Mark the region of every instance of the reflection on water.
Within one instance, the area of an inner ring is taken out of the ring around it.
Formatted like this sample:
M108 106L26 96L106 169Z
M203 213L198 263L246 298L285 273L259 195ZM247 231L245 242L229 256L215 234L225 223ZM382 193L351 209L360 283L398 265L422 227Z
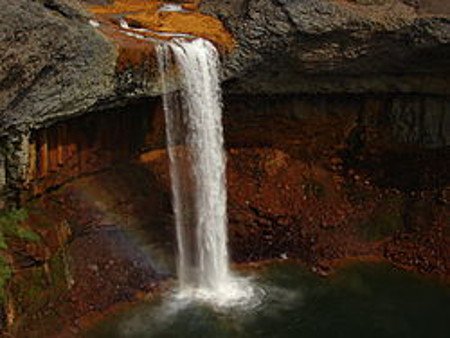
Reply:
M165 295L156 301L139 305L128 311L109 318L86 334L86 337L106 338L123 337L141 338L146 337L206 337L210 338L229 337L377 337L422 337L447 338L450 331L450 288L423 280L411 274L397 271L385 265L357 265L343 270L331 279L322 279L293 264L275 264L254 276L253 283L259 286L256 298L250 305L233 308L212 308L205 304L195 303Z

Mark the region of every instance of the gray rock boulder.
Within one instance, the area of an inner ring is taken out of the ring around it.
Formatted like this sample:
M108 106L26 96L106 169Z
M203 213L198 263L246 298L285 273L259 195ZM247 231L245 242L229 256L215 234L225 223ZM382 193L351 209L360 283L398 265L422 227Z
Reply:
M114 68L116 56L112 44L95 31L89 24L89 16L83 10L78 2L70 0L50 0L40 1L18 0L0 0L1 11L0 16L0 57L0 111L1 131L10 126L22 126L38 125L49 119L53 119L86 110L113 95L114 83Z

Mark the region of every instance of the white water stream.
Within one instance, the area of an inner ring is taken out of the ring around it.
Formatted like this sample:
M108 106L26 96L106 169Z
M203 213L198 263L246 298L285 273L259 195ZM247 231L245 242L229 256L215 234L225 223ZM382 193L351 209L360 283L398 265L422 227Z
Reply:
M178 271L181 296L209 301L221 305L239 302L250 296L251 290L243 281L232 276L229 269L229 261L227 247L226 181L225 174L226 163L223 145L222 110L221 92L219 78L220 62L218 53L213 44L206 40L198 38L193 40L177 39L162 43L157 48L159 65L165 93L168 89L168 73L177 79L179 90L164 95L164 107L166 123L167 146L170 159L170 168L174 211L176 224L178 245Z

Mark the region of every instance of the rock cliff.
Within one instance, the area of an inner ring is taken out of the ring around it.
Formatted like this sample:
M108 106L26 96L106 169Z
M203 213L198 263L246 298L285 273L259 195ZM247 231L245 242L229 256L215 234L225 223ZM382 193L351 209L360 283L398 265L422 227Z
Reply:
M234 262L292 258L300 259L325 276L334 264L344 258L372 255L401 267L444 276L450 275L450 216L450 0L203 0L195 17L215 24L216 35L234 43L221 49L223 62L224 113L223 119L228 160L228 207L230 242ZM160 6L158 1L118 0L114 6L92 10L92 6L112 4L112 0L0 0L0 210L13 206L29 211L24 227L35 231L43 241L31 244L20 238L8 239L14 249L4 253L14 268L8 316L0 310L0 327L5 319L26 329L31 320L37 328L61 329L41 322L49 308L68 320L69 327L91 311L107 311L114 303L136 299L136 293L152 291L167 273L158 273L151 264L136 264L144 258L129 231L161 231L171 250L174 228L170 205L170 181L165 150L164 117L154 42L139 40L122 32L115 10L131 3L141 8ZM176 16L152 12L133 27L156 29L165 17L171 17L173 27L180 27ZM73 274L67 272L66 254L74 259ZM185 29L201 31L205 25Z
M407 1L391 0L379 1L285 0L246 0L228 1L212 0L203 2L201 8L204 12L218 16L239 42L239 46L232 55L225 60L225 74L229 81L229 90L235 92L295 93L304 92L314 93L333 92L349 93L376 92L416 92L448 94L450 88L447 80L450 69L450 21L447 10L440 11L428 1L418 7ZM444 1L449 9L450 2ZM446 7L441 3L440 9Z
M201 2L201 10L222 20L235 37L238 46L233 53L224 56L224 71L228 90L232 92L257 93L352 93L375 92L429 93L447 95L449 91L450 53L450 19L447 7L430 0L416 2L395 0L374 1L297 0L293 1L273 0L209 0ZM8 127L23 129L42 126L71 115L122 103L128 98L159 95L160 91L154 74L143 68L133 72L117 73L118 48L116 44L91 26L89 22L92 18L77 0L1 1L0 42L2 53L0 73L0 131L3 135ZM108 1L84 1L84 5L104 3Z

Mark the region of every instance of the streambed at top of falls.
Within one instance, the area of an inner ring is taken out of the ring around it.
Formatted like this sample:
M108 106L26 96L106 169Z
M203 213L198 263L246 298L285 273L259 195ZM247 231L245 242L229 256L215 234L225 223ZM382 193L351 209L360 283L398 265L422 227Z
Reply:
M209 305L197 303L179 303L165 295L154 301L139 304L128 310L111 316L87 332L83 337L104 338L189 337L225 338L232 337L347 337L372 337L376 338L399 337L417 338L422 337L445 338L450 330L450 287L422 279L414 274L396 270L392 267L382 264L364 264L360 263L344 268L332 277L324 279L316 276L298 265L290 263L275 263L253 273L254 283L265 291L256 307L242 308L215 309Z

